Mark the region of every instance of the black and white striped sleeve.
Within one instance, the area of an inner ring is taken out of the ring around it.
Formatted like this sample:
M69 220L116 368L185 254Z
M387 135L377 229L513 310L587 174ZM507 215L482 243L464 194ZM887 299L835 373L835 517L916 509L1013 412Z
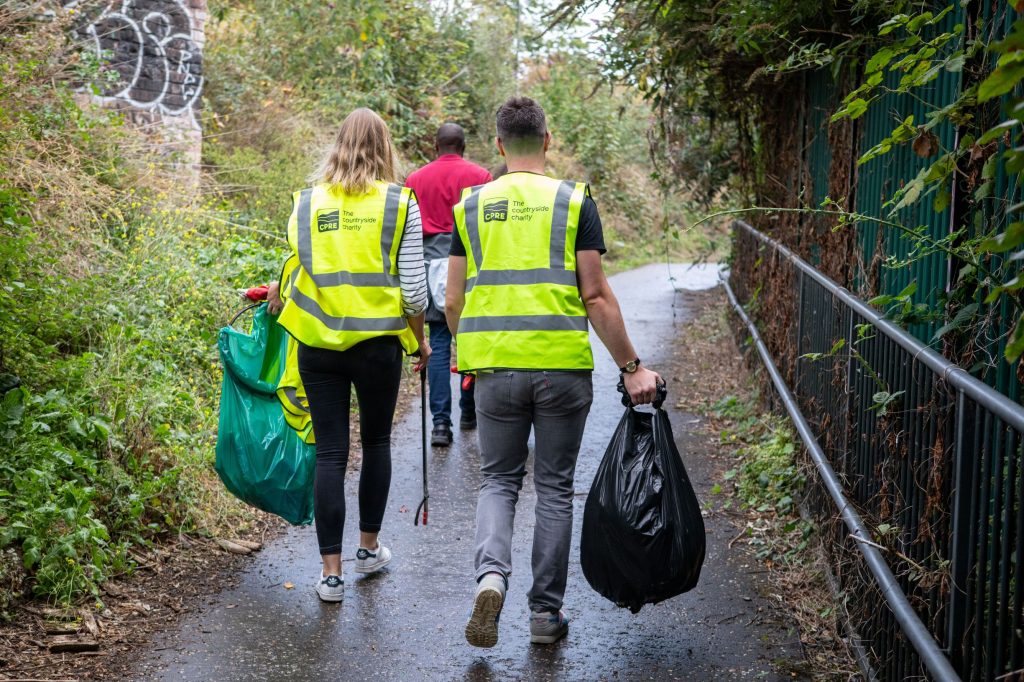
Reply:
M398 252L398 269L402 295L403 308L405 315L411 317L424 312L427 305L427 284L423 251L422 227L419 206L414 196L410 201L403 233Z

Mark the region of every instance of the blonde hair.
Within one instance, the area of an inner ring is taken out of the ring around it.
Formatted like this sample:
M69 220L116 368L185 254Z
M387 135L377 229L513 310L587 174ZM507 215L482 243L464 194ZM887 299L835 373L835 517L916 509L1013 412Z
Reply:
M309 180L313 183L326 183L340 187L345 193L358 195L371 192L375 183L382 181L390 183L397 182L398 161L393 142L386 122L375 112L367 108L358 108L349 114L342 123L334 142Z

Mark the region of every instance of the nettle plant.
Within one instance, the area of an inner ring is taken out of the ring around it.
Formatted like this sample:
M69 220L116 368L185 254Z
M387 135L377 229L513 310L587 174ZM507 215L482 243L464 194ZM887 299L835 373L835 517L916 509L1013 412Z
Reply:
M838 229L870 219L900 230L913 246L907 258L886 260L887 267L899 268L941 251L958 267L947 298L947 322L937 332L933 341L954 330L966 331L994 315L1005 302L1015 318L1005 343L1005 360L1013 364L1024 354L1024 305L1019 297L1024 281L1020 273L1020 261L1024 259L1024 224L1020 217L1024 202L1005 207L1007 222L986 218L985 203L1005 198L992 196L1000 163L1012 187L1024 170L1024 98L1019 96L1019 85L1024 78L1024 20L1017 20L1003 39L990 43L983 26L958 23L948 30L938 30L956 6L952 4L941 11L897 15L881 24L877 34L882 44L866 59L862 84L847 95L831 120L858 119L891 93L921 100L919 93L945 73L963 73L959 93L952 102L931 110L922 121L910 115L897 122L889 135L858 158L859 165L892 152L898 146L910 144L916 155L931 160L884 205L889 214L882 220L842 210L838 203L827 199L825 209L839 210ZM962 198L951 231L939 240L931 236L925 226L908 226L900 218L920 202L929 201L935 213L948 210L957 194ZM920 317L922 311L905 305L906 295L876 297L873 303L889 307L889 315L903 322L901 312ZM958 132L953 148L944 147L935 131L942 125L953 125ZM997 108L1007 113L994 126L989 119ZM1009 3L1015 11L1024 10L1024 0Z

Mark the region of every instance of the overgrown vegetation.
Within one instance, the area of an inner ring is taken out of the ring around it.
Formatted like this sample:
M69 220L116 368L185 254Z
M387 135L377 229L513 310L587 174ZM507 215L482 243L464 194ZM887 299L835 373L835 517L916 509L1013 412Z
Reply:
M786 515L792 514L796 499L803 488L804 478L795 463L796 444L792 434L784 421L772 415L759 415L753 397L742 400L735 396L728 396L711 407L711 413L717 418L730 420L731 425L722 435L723 442L736 443L740 448L738 454L745 455L738 466L725 471L724 479L733 482L738 498L744 506L762 512L774 511Z
M913 300L928 307L920 316L898 319L955 360L1015 395L1019 388L1000 364L1014 364L1024 351L1024 308L1020 301L1020 248L1024 243L1016 189L1024 164L1019 138L1024 130L1024 114L1016 93L1024 75L1021 60L1024 32L1020 2L963 3L814 3L792 0L755 4L616 0L606 24L607 73L641 89L659 114L663 142L690 186L721 187L723 168L740 202L760 208L745 211L844 285L857 288L868 297L894 294L916 278L920 286ZM882 194L878 211L859 212L853 200L861 183L880 176L885 180L858 191ZM558 20L583 14L596 5L590 0L565 0L552 15ZM713 165L692 162L720 148L734 152ZM816 107L826 111L821 130L807 128ZM950 267L949 286L924 286L944 279L930 271ZM881 289L879 269L892 273ZM860 134L871 141L860 148Z
M142 153L148 141L122 125L116 113L80 104L72 85L104 78L103 66L82 61L63 17L46 23L6 6L0 8L0 202L2 217L0 248L0 373L4 382L0 413L0 548L16 547L22 564L4 561L0 589L25 583L13 574L27 570L34 594L63 603L97 590L99 581L133 570L132 548L181 530L212 529L238 509L211 482L208 454L214 437L219 366L214 348L216 331L234 303L234 285L263 274L271 264L264 251L171 196L167 180Z
M219 533L251 522L251 513L226 494L212 471L220 377L215 334L239 305L239 290L277 276L291 191L304 185L315 160L347 110L369 105L388 119L408 172L431 157L433 132L441 121L458 120L471 135L470 156L486 166L498 165L491 139L494 109L517 88L543 101L556 137L551 172L590 181L602 210L611 257L620 266L713 246L709 240L663 240L687 217L685 202L670 197L677 185L647 144L649 110L631 87L610 85L588 61L582 45L499 3L276 2L212 2L205 29L202 173L196 178L174 158L153 156L153 138L90 99L119 77L107 58L75 42L74 15L59 3L0 3L0 449L0 614L7 616L22 593L62 604L101 594L100 583L135 570L141 549L179 533Z

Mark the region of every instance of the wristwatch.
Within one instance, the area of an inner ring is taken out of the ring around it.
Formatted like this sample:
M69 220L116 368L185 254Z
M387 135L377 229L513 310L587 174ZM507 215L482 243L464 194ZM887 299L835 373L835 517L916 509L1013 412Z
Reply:
M634 373L637 369L641 362L638 357L628 362L622 367L619 368L621 373Z

